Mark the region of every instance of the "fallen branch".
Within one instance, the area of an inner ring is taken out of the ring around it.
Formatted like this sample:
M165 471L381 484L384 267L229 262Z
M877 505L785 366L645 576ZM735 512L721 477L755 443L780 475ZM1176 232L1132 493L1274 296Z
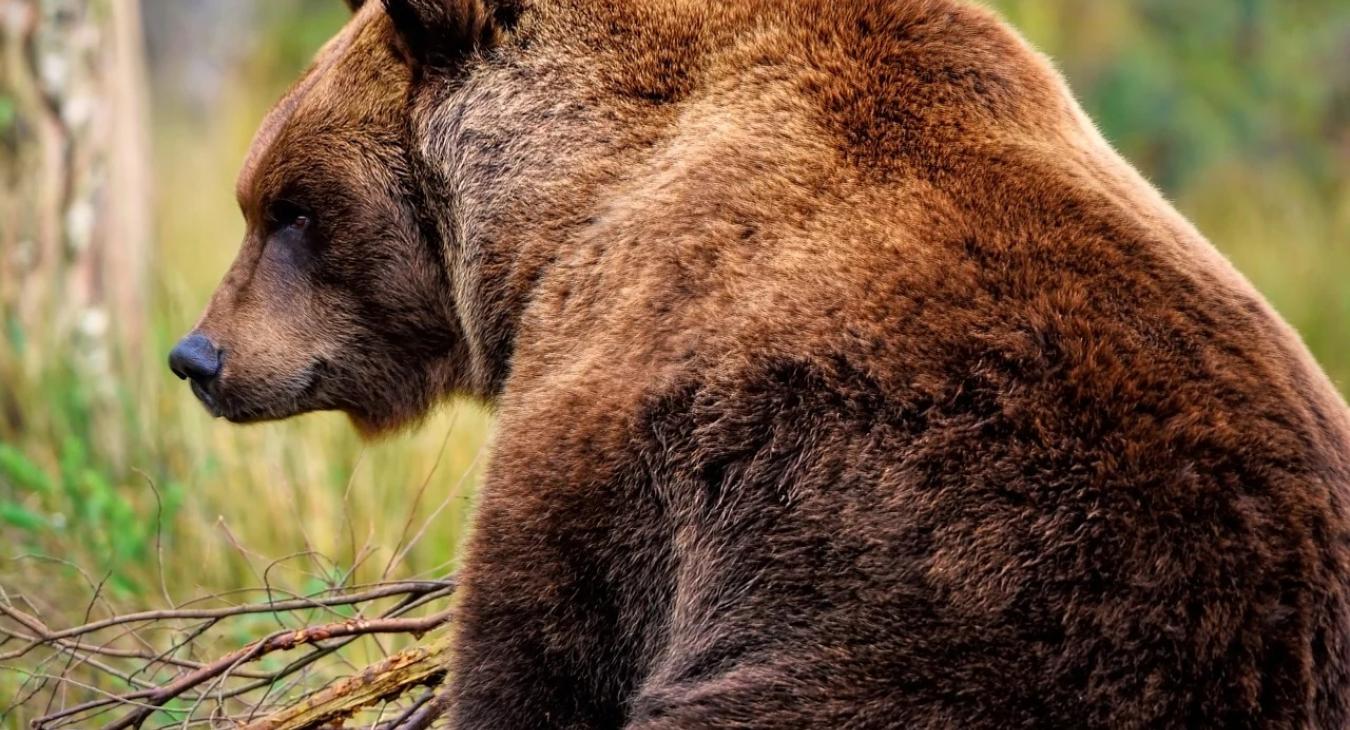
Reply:
M369 667L356 676L344 679L292 706L264 719L248 724L244 730L302 730L347 717L357 710L370 706L390 697L400 696L414 687L436 684L443 675L449 652L449 636L425 646L407 650ZM411 727L410 722L417 719L419 710L435 703L435 695L428 694L412 706L389 727L402 729Z
M290 650L304 644L314 644L333 638L382 634L407 634L419 638L428 631L446 624L451 619L451 612L447 610L422 619L355 620L295 631L280 631L260 641L229 654L189 674L162 688L148 691L134 699L141 700L139 708L121 720L108 726L108 730L121 730L140 726L148 716L164 704L209 681L273 652Z
M325 599L305 598L270 603L209 609L172 609L141 612L118 616L55 632L43 633L31 645L0 656L0 661L8 661L21 657L33 648L53 641L80 636L117 626L134 623L161 622L175 620L204 620L237 617L252 614L296 611L317 608L335 608L363 604L389 597L441 592L454 589L453 580L385 584L365 592ZM11 607L0 604L0 611L31 629L37 620Z
M0 667L27 678L21 702L45 695L49 706L31 725L36 728L88 727L97 716L122 708L127 714L105 726L106 730L140 728L157 713L168 713L176 726L200 723L272 730L326 727L380 703L389 703L394 724L375 719L383 729L426 727L444 712L444 698L430 691L414 700L415 688L439 685L445 671L448 637L391 654L358 672L340 652L354 641L381 636L405 636L414 641L450 623L453 614L448 605L456 584L452 576L432 581L405 581L281 600L215 608L183 607L113 616L62 629L53 629L35 615L39 611L18 609L13 599L0 595L0 642L17 641L22 645L0 656L3 661L26 660L41 648L29 666ZM287 626L208 661L199 659L204 641L217 641L222 622L268 613ZM309 626L299 619L313 610L342 610L356 614L344 620ZM274 655L308 647L308 651L280 668L249 668ZM147 636L166 632L179 637L168 646ZM424 616L409 616L437 602L442 606ZM122 691L108 691L107 682L120 683ZM373 641L367 646L384 651Z

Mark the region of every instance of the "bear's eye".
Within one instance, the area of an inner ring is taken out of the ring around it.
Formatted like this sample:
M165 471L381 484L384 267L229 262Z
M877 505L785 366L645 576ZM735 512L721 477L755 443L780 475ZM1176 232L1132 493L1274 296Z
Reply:
M303 230L309 226L311 219L310 214L302 207L288 201L278 200L269 205L266 216L269 228L275 231L285 229Z

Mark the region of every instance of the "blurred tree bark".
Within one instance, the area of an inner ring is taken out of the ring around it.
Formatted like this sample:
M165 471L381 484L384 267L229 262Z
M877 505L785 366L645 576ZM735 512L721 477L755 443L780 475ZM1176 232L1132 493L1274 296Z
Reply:
M43 342L64 355L72 351L84 366L106 369L114 340L133 350L144 335L146 270L150 236L146 114L139 0L0 0L0 175L0 305L10 342Z

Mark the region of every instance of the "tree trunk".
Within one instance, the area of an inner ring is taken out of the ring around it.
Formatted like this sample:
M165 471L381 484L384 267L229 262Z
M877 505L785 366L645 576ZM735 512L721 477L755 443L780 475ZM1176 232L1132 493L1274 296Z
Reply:
M147 146L139 0L0 0L0 64L0 151L0 216L0 303L9 347L27 341L25 365L40 367L50 363L33 363L39 352L70 359L74 366L106 371L116 342L133 351L144 334L145 273L149 239Z

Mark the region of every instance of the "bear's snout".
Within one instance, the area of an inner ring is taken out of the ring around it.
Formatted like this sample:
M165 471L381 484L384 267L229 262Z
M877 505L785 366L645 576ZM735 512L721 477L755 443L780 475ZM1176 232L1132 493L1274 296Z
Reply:
M193 393L213 415L220 415L216 400L211 394L211 387L219 378L222 367L222 351L210 338L198 332L194 331L179 341L170 353L168 363L172 372L181 379L189 382Z
M173 373L183 380L188 380L197 385L203 386L208 384L218 376L221 368L221 351L208 337L194 331L178 342L169 355L169 366Z

